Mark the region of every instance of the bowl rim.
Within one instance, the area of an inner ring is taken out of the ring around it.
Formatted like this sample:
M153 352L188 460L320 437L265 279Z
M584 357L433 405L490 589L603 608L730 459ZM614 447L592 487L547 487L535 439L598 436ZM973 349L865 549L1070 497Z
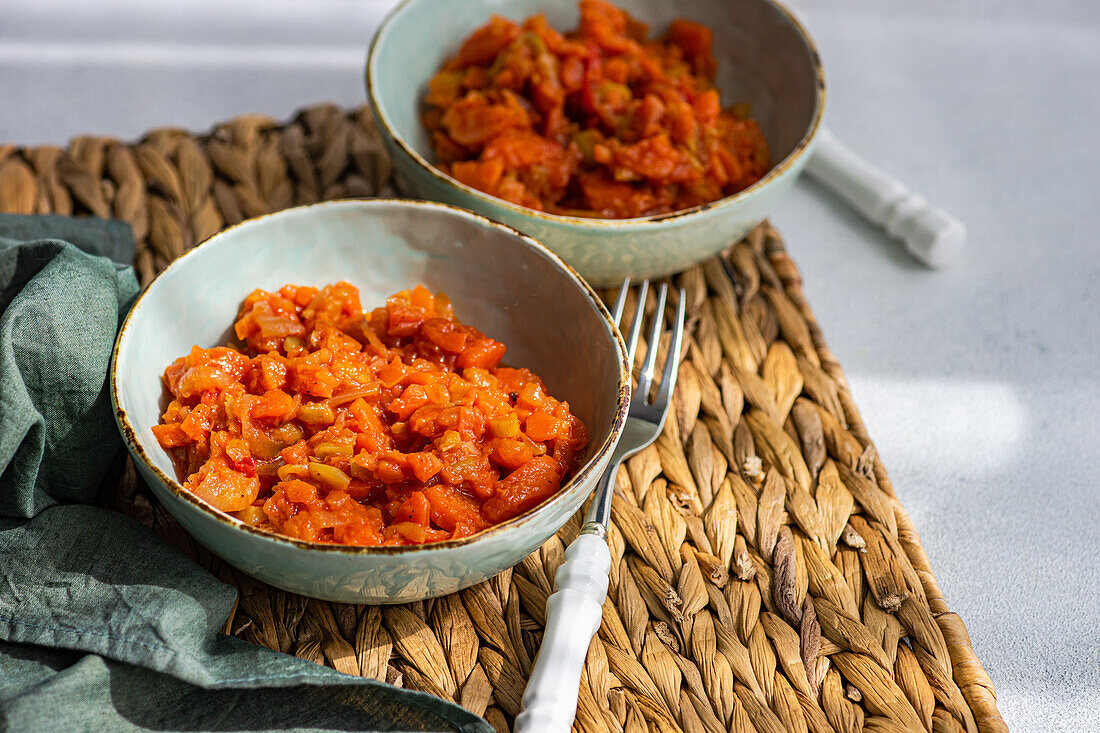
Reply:
M760 0L777 11L795 31L806 46L814 73L814 106L809 126L793 150L756 182L738 192L713 201L669 213L622 219L607 219L553 214L521 206L483 192L465 184L440 170L412 147L394 128L376 91L375 77L378 60L379 43L389 31L395 19L409 7L420 0L402 0L386 16L372 40L368 51L365 78L368 102L383 133L398 149L439 182L473 197L483 204L499 207L510 213L558 224L589 227L602 230L633 230L690 217L712 210L730 208L774 183L786 173L809 151L821 126L825 109L826 93L824 70L816 44L804 26L787 6L777 0Z
M111 400L116 423L131 454L146 466L175 497L197 508L210 518L260 539L311 551L359 555L398 555L416 552L445 551L472 544L488 537L518 528L528 523L538 514L560 502L578 485L592 474L599 463L614 450L625 425L631 394L630 370L625 343L610 313L592 287L571 267L545 245L509 226L472 211L448 204L413 199L380 198L338 199L293 207L247 219L217 232L185 252L154 277L132 304L120 328L113 347L109 376ZM616 410L611 429L597 451L565 482L554 496L520 515L467 537L413 545L391 546L360 546L306 541L255 528L217 509L187 490L174 478L167 475L153 463L137 438L136 431L120 401L119 372L121 367L119 357L131 322L160 279L201 249L213 245L233 231L282 214L345 208L371 208L391 205L434 208L510 234L557 266L584 294L610 330L619 360L619 374Z

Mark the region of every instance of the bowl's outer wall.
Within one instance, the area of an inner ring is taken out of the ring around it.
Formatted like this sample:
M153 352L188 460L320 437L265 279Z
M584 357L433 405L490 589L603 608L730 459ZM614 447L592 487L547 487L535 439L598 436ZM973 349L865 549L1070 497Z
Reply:
M171 460L151 435L165 401L160 379L166 365L195 346L223 344L241 301L253 288L276 289L287 283L322 285L346 279L359 287L365 307L383 304L386 296L421 283L452 298L458 317L508 345L507 363L530 368L544 378L551 393L565 400L589 428L588 461L615 428L621 357L614 332L586 292L544 252L524 244L512 232L472 216L426 203L377 200L336 202L294 209L245 223L220 234L173 265L155 281L136 306L120 336L115 368L115 399L134 429L133 439L161 474L175 476ZM310 595L349 602L399 602L452 592L516 563L556 531L588 495L608 459L582 473L557 501L515 525L499 528L464 546L414 548L402 553L369 555L311 550L238 529L227 517L209 515L167 487L131 446L143 474L170 512L210 549L247 572L273 584Z
M687 216L628 223L610 228L539 216L492 203L422 169L419 163L387 138L387 145L404 185L412 194L472 209L516 227L548 245L594 284L608 285L626 276L650 277L669 273L701 260L739 238L761 220L798 175L810 151L805 148L784 164L816 121L818 73L815 54L786 15L766 0L678 0L616 0L616 4L650 25L651 33L662 33L670 21L681 16L707 24L714 32L714 52L719 65L717 84L726 103L748 101L769 142L777 168L776 174L734 200ZM518 20L542 11L556 29L576 28L578 10L574 2L537 0L413 0L400 7L381 30L372 53L373 104L395 134L427 161L435 158L420 120L421 102L429 78L458 47L462 39L494 13Z

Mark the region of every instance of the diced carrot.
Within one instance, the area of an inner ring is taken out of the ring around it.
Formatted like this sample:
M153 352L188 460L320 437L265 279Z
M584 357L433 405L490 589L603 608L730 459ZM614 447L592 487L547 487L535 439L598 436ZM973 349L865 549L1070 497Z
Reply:
M456 354L462 351L468 338L467 334L458 329L454 321L440 318L433 318L426 321L421 328L425 337L445 351Z
M526 421L525 430L527 436L532 440L540 442L548 441L558 437L561 426L560 420L542 410L538 410L530 415Z
M402 504L395 514L395 522L411 522L424 526L428 525L430 509L430 504L423 491L414 491L409 496Z
M249 412L251 417L256 420L270 420L278 423L285 422L293 418L298 406L293 397L281 390L270 390L253 402Z
M188 435L192 442L200 442L205 440L214 424L216 409L213 405L199 403L189 413L179 426Z
M423 493L431 505L431 521L436 525L448 531L453 531L459 526L476 527L475 532L489 525L482 518L478 503L472 498L444 484L436 484L426 487Z
M451 167L450 171L453 177L462 183L476 189L487 192L494 192L504 172L505 165L503 161L498 159L492 159L484 161L463 161L455 162Z
M443 464L439 457L433 453L428 451L423 451L414 453L407 454L407 458L408 464L417 480L422 483L426 482L439 472L442 468Z
M448 66L452 68L458 69L474 65L484 65L489 62L514 39L519 35L520 29L514 22L503 17L495 14L490 17L489 22L472 33L461 46L456 56Z
M534 453L530 446L521 440L513 439L496 439L490 442L492 448L490 456L492 461L503 468L510 470L516 469L533 459Z
M484 516L495 524L519 515L534 507L554 494L560 486L563 473L560 465L550 456L538 456L512 473L496 484L496 493L486 501L482 508Z
M402 465L392 458L388 457L377 461L374 471L374 475L381 481L388 484L394 484L403 482L407 479Z
M218 509L225 512L234 512L244 510L256 500L260 486L259 481L255 476L249 477L232 469L224 464L211 461L206 464L186 482L185 486L197 496L205 500Z
M391 388L399 384L405 378L406 370L399 362L388 364L378 371L378 376L384 387Z
M317 487L310 483L300 480L292 480L284 482L280 485L288 500L299 503L308 503L314 501L318 495L318 491Z
M304 465L308 463L309 455L309 445L304 441L299 441L285 448L280 452L280 456L285 464L291 464Z
M705 79L712 79L717 65L712 55L713 34L710 28L701 24L685 19L677 19L670 24L668 32L670 42L680 47L691 62L696 72Z
M504 132L513 129L530 127L531 119L528 113L518 101L513 101L508 97L504 97L502 102L490 102L484 94L475 91L467 94L447 108L442 117L442 122L452 139L460 145L469 146L480 146Z
M386 534L392 539L398 539L401 544L419 544L444 540L449 538L448 533L419 524L411 522L401 522L387 527Z
M497 366L503 358L506 352L505 344L490 338L475 339L460 355L456 363L459 368L476 367L486 369L491 369Z

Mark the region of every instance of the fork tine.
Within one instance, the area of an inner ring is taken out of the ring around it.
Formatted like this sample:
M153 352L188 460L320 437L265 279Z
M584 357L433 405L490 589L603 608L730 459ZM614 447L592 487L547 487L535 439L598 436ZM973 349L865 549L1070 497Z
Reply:
M622 283L612 311L614 322L617 327L620 324L625 306L626 300L630 285L630 278L625 278Z
M667 283L662 283L658 294L654 317L647 343L647 353L643 368L639 376L635 396L644 403L648 397L655 369L660 337L662 332L664 317L664 311L668 288Z
M642 322L644 315L646 298L648 293L649 284L649 280L644 280L640 287L638 297L638 305L634 317L630 333L627 338L628 358L628 365L632 370L635 361L636 349L642 326Z
M670 394L675 385L678 372L679 356L682 345L686 311L686 292L680 287L676 319L672 326L672 335L659 389L654 404L663 408L668 405Z

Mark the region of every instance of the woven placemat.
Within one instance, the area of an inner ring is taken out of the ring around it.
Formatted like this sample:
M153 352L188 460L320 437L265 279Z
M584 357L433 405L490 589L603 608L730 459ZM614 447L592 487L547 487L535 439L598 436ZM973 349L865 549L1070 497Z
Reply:
M777 233L765 223L723 255L674 278L687 291L690 332L675 396L675 413L658 443L631 460L619 474L609 538L614 561L602 627L591 645L583 674L575 729L586 731L836 731L1005 731L991 681L977 659L962 620L947 608L915 529L897 498L858 414L841 371L802 296L799 274ZM128 220L137 240L136 266L143 283L193 244L245 218L316 200L390 194L392 172L369 112L324 105L304 110L288 125L255 115L236 119L201 137L176 129L155 130L135 145L98 137L76 137L67 148L0 146L0 211L90 215ZM459 594L404 606L376 607L326 603L289 594L242 575L198 546L152 499L131 466L105 503L144 522L241 592L226 633L353 674L376 678L458 701L502 731L509 731L544 625L544 605L565 547L579 529L579 517L517 567Z

